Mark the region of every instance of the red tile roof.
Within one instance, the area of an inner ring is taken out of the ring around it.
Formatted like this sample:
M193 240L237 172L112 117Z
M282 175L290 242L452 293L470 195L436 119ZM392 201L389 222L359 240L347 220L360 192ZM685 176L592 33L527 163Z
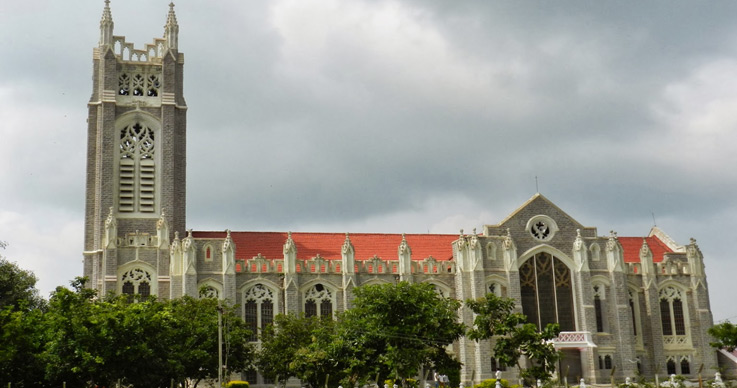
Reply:
M631 262L635 262L639 263L640 261L639 253L643 242L643 237L619 237L618 239L623 248L624 261L627 263ZM653 255L653 261L656 263L663 261L665 253L674 252L669 247L656 236L644 237L647 243L647 244Z
M283 246L287 238L287 232L231 232L231 236L236 246L236 259L245 260L253 258L259 254L268 259L283 259ZM307 233L293 232L292 237L297 247L297 258L302 259L310 259L318 255L329 260L341 260L341 247L345 240L345 233ZM367 260L375 255L385 260L397 260L397 250L402 238L401 234L356 233L349 236L354 247L356 260ZM406 240L412 251L412 260L422 260L430 256L442 261L452 259L452 242L457 239L458 235L426 234L406 234ZM623 248L624 262L640 262L639 255L643 237L619 237L618 239ZM656 236L644 237L652 253L654 262L663 262L665 253L674 252ZM225 239L226 232L194 231L193 236L199 239Z
M231 232L231 237L236 246L236 259L250 259L259 254L269 259L283 259L283 246L287 239L287 232ZM341 249L345 239L345 233L306 233L292 232L292 238L297 248L297 258L302 259L310 259L318 255L329 260L341 260ZM356 233L349 236L354 247L356 260L367 260L375 255L385 260L398 260L397 251L402 239L402 234L396 234ZM412 260L422 260L430 256L438 260L452 260L452 242L457 239L458 235L426 234L406 234L406 240L412 252ZM194 231L193 237L199 239L225 239L226 232L218 232Z

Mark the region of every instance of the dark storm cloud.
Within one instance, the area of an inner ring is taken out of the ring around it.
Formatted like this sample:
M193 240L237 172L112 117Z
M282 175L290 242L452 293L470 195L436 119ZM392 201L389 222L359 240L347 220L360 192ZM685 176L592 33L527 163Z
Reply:
M499 221L536 192L535 176L541 192L585 225L598 226L602 235L615 228L622 235L646 235L655 212L658 224L682 245L693 234L701 243L709 268L728 268L728 243L718 237L737 213L734 166L737 157L732 104L737 105L737 26L732 22L736 4L724 2L710 7L688 2L646 3L539 2L353 1L197 2L177 1L181 49L185 54L185 96L188 106L188 221L193 228L258 230L262 229L337 230L374 227L373 231L455 232ZM85 104L90 97L91 49L97 44L102 2L56 2L35 0L0 5L0 34L11 37L0 43L0 113L10 125L0 128L0 172L6 185L0 192L8 206L0 211L0 240L33 240L10 232L11 223L27 219L29 235L40 223L79 237L69 253L75 261L81 248L82 189L84 184ZM115 35L124 35L138 47L162 35L168 2L112 1ZM725 280L709 273L714 290ZM42 251L28 260L40 260Z

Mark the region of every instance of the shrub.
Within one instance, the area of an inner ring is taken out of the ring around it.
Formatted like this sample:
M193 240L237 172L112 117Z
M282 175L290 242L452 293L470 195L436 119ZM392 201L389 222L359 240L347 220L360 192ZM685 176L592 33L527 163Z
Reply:
M487 379L476 385L475 384L473 388L495 388L496 386L496 379ZM511 387L508 381L504 379L500 379L500 381L502 388L511 388Z
M249 388L250 385L249 382L245 381L234 380L227 383L225 385L226 388Z

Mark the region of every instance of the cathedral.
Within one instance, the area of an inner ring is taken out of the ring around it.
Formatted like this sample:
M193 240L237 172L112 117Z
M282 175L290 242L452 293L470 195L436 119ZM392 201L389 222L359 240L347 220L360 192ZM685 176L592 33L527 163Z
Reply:
M171 3L163 36L139 48L113 32L113 17L107 0L100 24L99 45L93 49L92 95L89 103L84 252L84 274L99 293L154 295L163 298L205 295L225 299L238 305L246 322L257 332L281 312L330 317L351 307L353 287L402 281L431 283L442 296L464 300L491 293L514 299L531 322L541 327L554 321L563 329L554 345L564 354L558 369L570 380L584 378L587 383L609 383L611 372L619 382L626 377L679 374L689 378L716 370L717 354L710 346L707 331L713 324L702 254L694 239L681 246L656 226L643 236L619 236L614 232L600 234L596 227L584 226L541 194L535 194L505 219L469 233L450 234L326 233L238 231L195 231L186 229L186 104L183 93L184 54L179 51L177 18ZM462 363L461 380L466 386L488 379L499 369L504 377L516 381L517 369L504 369L494 360L489 341L477 342L462 338L451 349ZM243 377L255 386L273 385L255 371ZM459 319L471 326L473 314L463 307Z

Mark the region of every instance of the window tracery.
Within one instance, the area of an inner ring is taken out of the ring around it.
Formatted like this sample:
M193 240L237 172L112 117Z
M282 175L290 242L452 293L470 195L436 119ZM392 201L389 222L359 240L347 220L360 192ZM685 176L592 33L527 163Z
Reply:
M155 211L155 164L154 159L156 147L154 130L140 123L136 122L121 129L120 133L119 152L120 156L119 163L119 212L137 212L151 213Z
M258 331L273 323L274 313L274 291L260 283L258 283L244 292L243 297L244 319L251 331L250 341L258 341Z
M682 291L672 286L661 289L659 294L660 298L661 326L662 325L663 336L686 336L686 328L684 314L683 298Z
M199 292L200 298L207 298L218 299L219 297L219 290L215 287L211 285L205 285L201 287Z
M121 277L121 293L129 295L139 295L146 297L151 295L151 287L152 277L150 273L140 268L135 268L124 273Z
M549 323L558 323L563 331L575 331L572 287L570 270L562 261L548 253L542 252L535 255L526 261L519 269L523 312L531 322L537 324L539 329L543 328Z
M322 284L318 283L309 289L304 295L304 302L305 300L304 308L305 316L309 316L332 317L333 305L333 293L326 287Z
M118 79L118 95L123 96L148 97L158 97L161 85L160 78L160 68L154 68L142 71L138 69L129 69L119 74Z
M495 282L493 282L488 285L488 292L495 295L499 297L501 297L505 296L506 291L504 287L500 284Z
M531 236L538 241L551 241L558 229L557 225L553 219L545 215L537 215L528 220L526 227Z

